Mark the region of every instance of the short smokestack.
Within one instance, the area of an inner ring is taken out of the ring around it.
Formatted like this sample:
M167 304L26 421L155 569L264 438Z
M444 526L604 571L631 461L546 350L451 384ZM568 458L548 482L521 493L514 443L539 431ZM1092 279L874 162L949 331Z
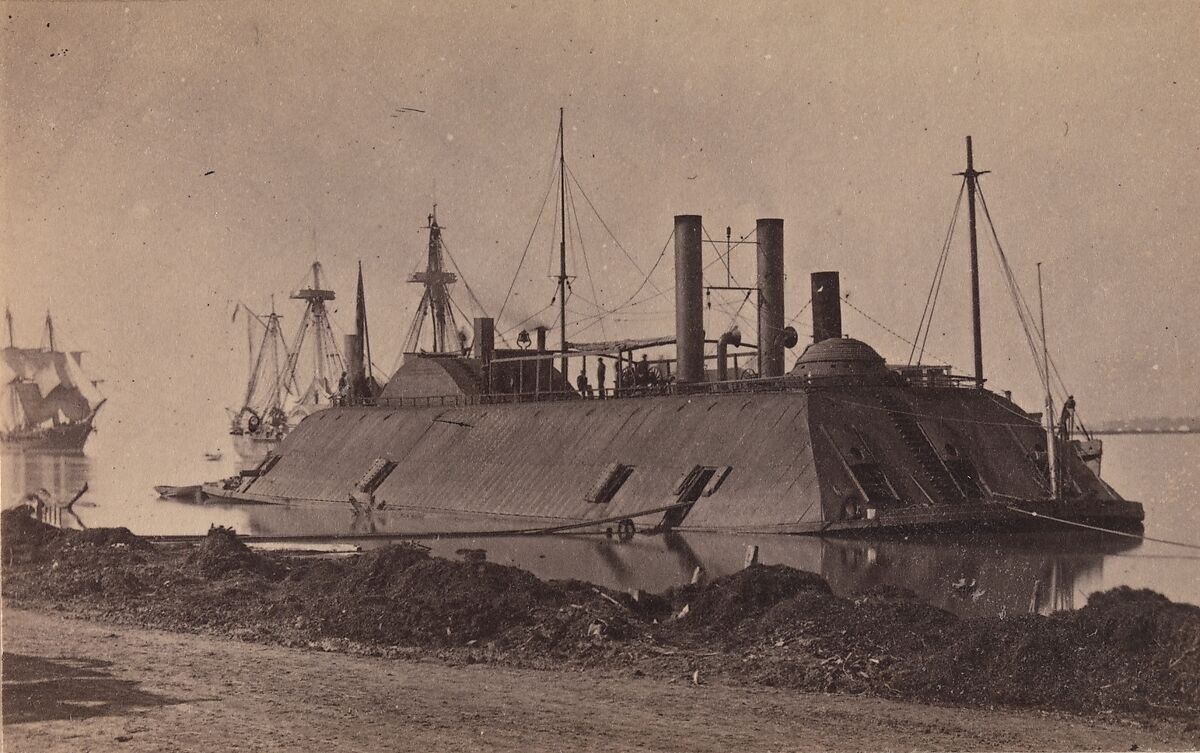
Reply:
M675 255L676 329L677 380L682 383L703 381L704 373L703 284L702 267L702 218L698 215L679 215L674 218Z
M347 396L352 400L363 397L364 375L364 364L362 342L361 337L357 334L346 334L343 339L344 360L347 370L345 375L347 391Z
M784 232L782 219L758 219L757 224L757 269L759 294L758 317L758 332L759 374L763 377L781 377L784 371Z
M840 288L839 273L835 271L811 273L811 300L813 320L813 343L828 339L842 337L842 324L840 302Z
M542 353L547 352L547 337L548 331L547 327L543 325L540 325L535 328L536 336L536 346L537 352Z
M719 382L728 381L729 377L727 354L729 345L741 346L741 332L736 326L724 334L718 339L717 348L717 378Z
M494 321L491 317L478 317L473 320L473 357L484 364L488 364L492 359L494 351L494 340L495 336Z

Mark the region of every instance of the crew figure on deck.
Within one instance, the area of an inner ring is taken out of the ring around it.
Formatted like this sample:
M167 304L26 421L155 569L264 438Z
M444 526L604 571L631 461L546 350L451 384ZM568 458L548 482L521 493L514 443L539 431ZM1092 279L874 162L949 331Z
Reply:
M601 358L597 358L597 369L596 373L597 379L597 391L600 399L605 399L606 368L605 361Z
M643 353L640 361L635 364L635 381L638 386L645 386L650 384L651 379L648 358L647 354Z
M1073 435L1075 427L1075 419L1076 403L1073 395L1069 395L1062 408L1059 426L1059 435L1062 440L1068 440Z
M587 378L585 367L582 367L576 379L578 393L581 397L588 398L593 397L592 389Z

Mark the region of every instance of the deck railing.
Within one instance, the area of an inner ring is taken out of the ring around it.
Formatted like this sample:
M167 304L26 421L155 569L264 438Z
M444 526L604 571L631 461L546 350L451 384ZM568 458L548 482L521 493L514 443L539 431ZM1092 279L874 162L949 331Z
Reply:
M747 379L721 382L683 383L672 382L660 384L605 389L602 396L596 389L587 397L574 390L527 393L456 394L413 397L382 397L343 401L338 404L385 408L418 407L454 407L590 400L633 399L658 396L801 392L877 383L843 375L820 377L790 375L782 377ZM971 376L941 375L929 380L905 379L896 375L897 382L918 388L941 389L975 389L975 381Z

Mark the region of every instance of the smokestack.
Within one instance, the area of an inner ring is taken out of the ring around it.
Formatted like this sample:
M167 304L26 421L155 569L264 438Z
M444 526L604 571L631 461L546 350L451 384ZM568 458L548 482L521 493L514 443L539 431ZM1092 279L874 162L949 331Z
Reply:
M842 337L842 328L840 302L840 288L839 273L835 271L811 273L811 300L813 320L813 342Z
M361 337L357 334L345 334L343 341L344 358L347 368L346 375L347 395L352 402L365 395L361 394L364 378L363 353Z
M675 255L676 331L677 380L682 383L703 381L704 369L703 290L701 231L701 215L679 215L674 218Z
M761 377L783 377L784 365L784 240L782 219L758 219L757 224L757 268L759 295L758 318L758 333L759 373Z
M489 317L476 317L473 322L473 356L482 363L486 365L492 360L494 349L494 320Z
M547 335L548 331L547 327L543 325L540 325L535 328L536 336L536 346L537 352L542 353L546 352L547 348Z

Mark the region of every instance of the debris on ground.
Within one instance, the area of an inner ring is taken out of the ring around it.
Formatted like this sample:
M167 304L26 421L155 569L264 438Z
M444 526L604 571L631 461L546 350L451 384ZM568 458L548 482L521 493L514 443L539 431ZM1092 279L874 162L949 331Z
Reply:
M1151 591L1120 588L1092 595L1083 609L1053 614L964 619L921 602L909 590L880 586L847 598L836 596L821 576L787 567L754 564L735 574L682 586L662 594L618 592L580 581L543 581L528 572L463 551L461 561L433 557L424 546L398 544L341 558L307 557L251 551L232 529L215 527L195 545L155 546L124 529L62 530L40 523L18 507L4 512L0 524L6 603L175 630L216 633L242 639L391 656L431 655L457 662L502 662L516 666L596 668L700 683L729 682L980 706L999 705L1081 713L1122 713L1154 719L1194 720L1200 716L1200 607L1175 603Z

